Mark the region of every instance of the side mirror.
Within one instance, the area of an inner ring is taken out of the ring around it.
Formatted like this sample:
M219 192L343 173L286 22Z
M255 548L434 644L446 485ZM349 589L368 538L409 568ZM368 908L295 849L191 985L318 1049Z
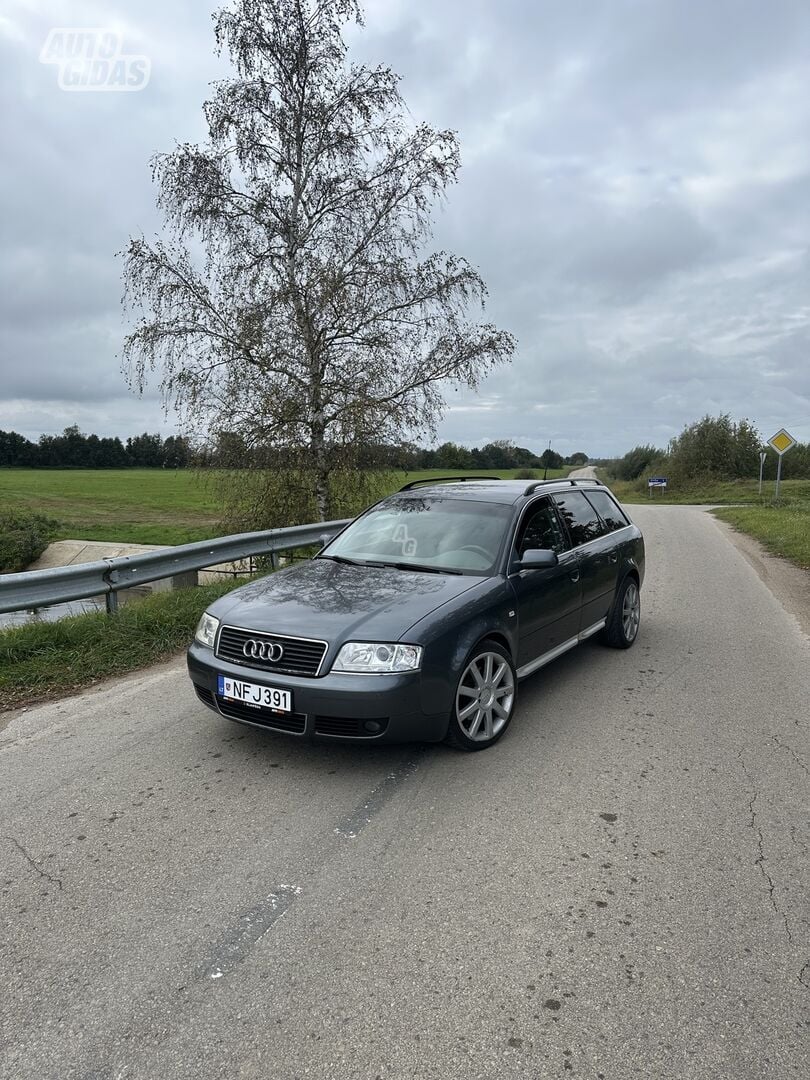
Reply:
M555 551L547 549L528 549L524 553L518 565L520 570L525 570L546 569L558 566L558 558Z
M323 550L327 545L334 537L334 534L322 533L319 537L320 547L319 552Z

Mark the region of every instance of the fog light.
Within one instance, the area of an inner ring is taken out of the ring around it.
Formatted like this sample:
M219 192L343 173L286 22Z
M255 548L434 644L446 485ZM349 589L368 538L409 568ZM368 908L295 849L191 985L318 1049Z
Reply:
M373 734L380 733L382 726L378 721L374 720L366 720L363 725L365 730Z

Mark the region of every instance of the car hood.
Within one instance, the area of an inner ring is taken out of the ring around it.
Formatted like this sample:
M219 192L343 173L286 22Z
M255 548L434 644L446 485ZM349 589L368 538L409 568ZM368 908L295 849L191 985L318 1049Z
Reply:
M396 641L415 623L439 607L478 584L483 579L473 575L444 575L384 567L347 565L326 559L314 559L287 568L243 586L215 602L209 610L222 621L248 629L322 639L337 645L349 640Z

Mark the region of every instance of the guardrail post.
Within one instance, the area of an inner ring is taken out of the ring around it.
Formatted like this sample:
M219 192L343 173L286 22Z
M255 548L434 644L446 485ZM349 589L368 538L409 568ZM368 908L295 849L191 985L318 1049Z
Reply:
M105 582L108 586L109 590L105 595L105 601L107 614L112 615L116 614L118 610L118 596L112 585L119 580L119 573L111 564L107 559L106 561L109 568L104 577Z

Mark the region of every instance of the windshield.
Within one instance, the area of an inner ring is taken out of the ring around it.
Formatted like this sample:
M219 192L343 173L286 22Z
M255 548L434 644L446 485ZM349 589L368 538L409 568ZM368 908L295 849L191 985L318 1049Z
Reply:
M511 514L511 506L431 496L392 498L355 521L321 553L321 557L331 557L417 568L433 569L443 572L488 574L493 569Z

